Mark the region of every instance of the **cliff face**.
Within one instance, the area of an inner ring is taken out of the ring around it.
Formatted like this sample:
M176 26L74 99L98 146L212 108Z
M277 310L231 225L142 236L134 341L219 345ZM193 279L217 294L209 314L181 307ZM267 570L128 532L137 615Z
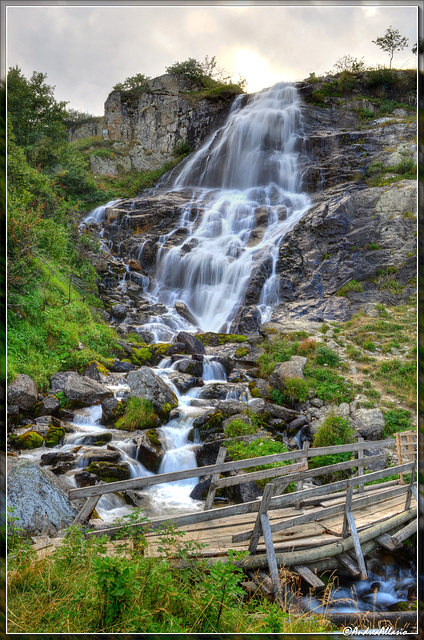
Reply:
M226 96L203 98L197 93L188 78L181 76L166 74L148 81L149 88L146 92L136 95L120 91L113 91L108 97L105 103L105 112L101 134L104 139L114 141L114 147L118 152L120 158L114 159L91 158L91 170L98 174L116 174L120 164L123 169L147 170L162 166L165 162L173 158L175 146L182 142L187 143L192 150L218 127L222 124L229 112L234 96Z

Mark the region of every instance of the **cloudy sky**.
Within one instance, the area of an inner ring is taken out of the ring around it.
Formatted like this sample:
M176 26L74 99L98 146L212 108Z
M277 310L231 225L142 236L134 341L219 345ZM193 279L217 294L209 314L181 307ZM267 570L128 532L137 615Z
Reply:
M47 73L47 82L56 87L55 98L69 101L69 107L99 115L103 114L103 105L114 84L138 73L153 77L165 73L166 66L192 57L201 61L207 56L216 56L218 65L232 74L235 81L241 76L247 80L247 91L253 92L281 81L296 81L304 79L313 71L318 75L330 70L337 59L345 54L364 59L368 65L388 64L388 55L371 42L392 26L410 40L408 48L395 54L393 65L397 68L416 67L417 57L410 51L417 38L417 8L410 3L399 1L395 7L387 2L362 2L360 6L349 6L345 3L327 5L313 0L299 3L293 6L256 6L251 2L230 7L228 2L218 4L199 2L184 6L133 6L125 6L123 2L116 2L106 6L99 2L86 3L50 2L45 6L6 4L6 67L18 65L28 78L34 70Z

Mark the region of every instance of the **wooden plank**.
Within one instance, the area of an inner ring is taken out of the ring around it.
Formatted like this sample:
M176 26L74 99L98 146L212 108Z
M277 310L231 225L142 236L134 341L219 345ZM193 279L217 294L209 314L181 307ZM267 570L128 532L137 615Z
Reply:
M304 464L307 470L308 466L308 456L309 444L310 444L308 440L305 440L302 447L305 452L305 456L301 460ZM298 481L297 480L296 489L297 491L301 491L303 488L303 479L302 479ZM300 505L296 504L296 508L300 508Z
M360 572L361 579L366 581L367 577L367 572L363 555L360 542L356 528L355 521L353 515L350 510L347 514L347 518L353 541L354 548L357 561Z
M390 537L394 545L400 544L409 537L417 532L418 528L418 524L416 519L414 519L404 527L395 534Z
M405 510L408 510L410 507L412 496L412 488L414 485L415 478L415 474L417 463L417 458L415 455L414 459L413 468L412 466L411 473L410 482L409 482L407 495L405 503Z
M241 484L244 482L254 481L263 479L272 478L276 476L283 476L292 473L292 472L306 470L307 467L302 462L289 465L285 465L281 467L258 471L235 476L231 476L227 478L219 478L214 483L215 487L219 488Z
M280 596L281 586L279 578L278 568L276 560L269 520L267 513L262 513L260 516L262 529L266 548L266 552L271 579L273 586L273 590L274 596L277 602L280 602Z
M364 475L364 449L360 449L357 454L358 460L358 467L357 474L355 474L359 477ZM364 485L360 484L358 488L360 494L364 491ZM358 442L364 443L364 438L362 437L358 437Z
M344 505L335 505L335 506L322 509L313 509L309 513L282 521L283 522L274 523L271 528L272 532L278 531L299 524L303 524L312 520L322 520L324 517L340 513L344 511ZM354 508L360 508L369 504L372 504L375 500L375 496L368 496L355 500L352 504ZM405 493L408 489L408 487L402 486L387 490L384 495L386 499ZM249 539L251 535L251 531L245 531L233 536L233 542L240 542Z
M316 574L311 571L308 567L301 565L294 565L293 568L296 572L300 574L304 580L314 588L321 588L325 587L325 583L320 580Z
M107 483L101 488L97 485L72 489L68 491L69 500L101 494L117 492L132 489L141 489L145 487L194 477L210 475L214 473L224 473L250 467L288 460L296 460L304 456L304 450L298 450L243 460L223 463L219 465L212 465L175 472L125 480ZM350 451L357 451L363 447L365 443L355 443L348 445L338 445L327 447L312 448L308 450L308 457ZM367 448L372 448L378 445L383 446L389 446L394 443L392 438L380 441L370 441L366 443Z
M348 482L346 496L344 508L344 514L342 530L342 538L346 538L348 534L348 521L347 516L351 509L352 498L353 486Z
M80 511L75 518L72 523L72 525L83 524L90 517L102 495L97 495L89 497ZM99 484L105 484L104 481L100 481Z
M272 483L268 483L265 488L255 523L250 541L249 548L249 553L251 554L255 553L256 549L260 536L262 532L261 521L261 515L267 513L268 507L273 494L274 487Z
M359 576L360 575L360 571L358 566L356 562L352 559L348 553L344 552L338 554L337 558L342 564L344 566L355 576Z
M402 543L398 544L394 544L392 539L390 535L386 533L384 533L377 537L376 540L379 544L390 551L393 551L398 549L403 546Z
M213 473L211 480L207 497L205 503L204 510L208 510L212 508L217 488L215 484L220 477L220 473ZM216 460L216 465L219 465L224 462L227 454L227 449L221 446L219 449Z

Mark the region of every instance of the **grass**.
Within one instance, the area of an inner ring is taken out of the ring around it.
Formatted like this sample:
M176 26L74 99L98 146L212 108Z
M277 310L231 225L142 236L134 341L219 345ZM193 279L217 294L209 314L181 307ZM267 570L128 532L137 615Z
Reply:
M189 562L186 569L176 569L173 557L188 560L191 553L202 546L184 540L184 532L166 524L159 533L159 557L144 555L144 535L124 532L124 538L117 540L110 546L106 537L85 539L82 529L71 526L64 541L48 558L40 559L9 528L8 633L56 634L115 633L140 634L182 633L194 634L201 633L300 633L333 631L334 627L324 620L310 615L289 616L263 596L249 596L241 587L241 581L245 579L243 571L234 564L241 557L230 550L229 557L208 568L204 561Z
M150 429L158 426L158 418L152 406L151 402L145 399L132 396L130 397L126 406L124 414L117 420L115 427L118 429L133 431L137 429Z
M383 433L383 438L391 437L394 433L404 431L409 431L412 427L412 419L411 412L403 409L390 409L384 412L385 425Z
M347 296L348 293L353 292L363 292L363 288L362 284L354 280L352 280L341 287L338 291L336 295L339 296Z
M336 416L332 414L325 419L318 429L314 437L313 447L323 447L335 445L349 444L355 442L355 432L349 425L348 420ZM313 457L309 459L309 468L316 468L350 460L353 455L349 452L334 454ZM341 470L320 477L324 483L333 482L347 477L351 470Z

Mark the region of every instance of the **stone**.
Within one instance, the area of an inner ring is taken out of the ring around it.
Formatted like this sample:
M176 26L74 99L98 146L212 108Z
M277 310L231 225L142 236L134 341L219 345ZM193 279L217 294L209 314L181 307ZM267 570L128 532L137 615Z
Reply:
M98 478L95 474L87 471L82 471L75 474L74 477L76 484L78 488L84 487L91 486L95 485Z
M144 506L145 497L138 492L133 490L127 490L122 492L122 495L126 503L137 508L140 508Z
M193 489L190 494L190 498L197 500L206 500L210 485L211 481L211 476L207 476L198 482Z
M55 465L62 462L67 462L75 460L75 454L71 452L64 452L54 451L41 455L40 464L42 466L51 465Z
M264 412L269 413L272 418L277 418L286 422L290 422L297 418L299 414L295 411L291 409L281 406L270 403L265 403L264 408Z
M148 399L157 413L161 416L168 415L170 410L178 405L178 401L177 397L174 393L163 380L147 367L144 366L136 370L129 372L127 379L127 383L130 387L132 396Z
M289 423L289 428L292 429L297 429L307 424L308 422L305 416L299 416L299 417Z
M360 408L350 415L353 421L353 425L358 435L359 435L368 440L378 440L382 438L382 435L385 425L384 415L380 409L366 409Z
M17 518L16 526L21 527L27 535L55 535L60 529L70 526L77 514L77 510L72 505L62 485L51 471L41 468L38 464L26 459L9 458L7 462L7 497L8 507L15 507L12 517Z
M121 459L121 455L119 451L106 449L93 449L87 448L84 452L84 461L87 466L94 462L105 462L110 463L117 462Z
M231 325L230 330L231 333L246 334L254 334L258 333L261 320L261 314L259 310L255 305L241 307L237 313Z
M186 320L191 324L196 327L197 325L197 321L195 317L190 311L185 303L180 302L176 302L175 304L175 308L178 314Z
M215 399L224 400L229 399L240 400L247 395L245 385L241 384L223 383L213 383L204 386L197 397L204 399Z
M49 395L41 401L40 405L37 407L37 411L38 415L42 416L47 415L55 415L60 408L60 403L55 395Z
M196 378L201 378L203 374L203 362L198 361L191 359L182 359L177 361L175 366L175 370L181 373L189 375Z
M52 467L51 470L55 475L63 475L76 468L76 463L69 461L67 462L59 462Z
M123 402L115 398L108 398L103 401L101 405L102 409L102 422L107 425L116 422L122 412L123 408Z
M270 384L283 392L285 388L284 382L286 378L299 378L304 379L303 371L308 359L302 356L291 356L290 360L276 365L272 374L270 375L269 380Z
M115 359L111 367L111 371L117 373L126 373L135 369L136 367L135 365L129 362L125 362L120 360Z
M364 452L364 457L366 458L370 456L385 454L385 458L380 461L372 462L367 465L367 472L373 472L378 471L387 468L388 458L387 451L383 448L374 448L369 450L365 449Z
M7 399L8 405L17 405L21 411L30 411L38 401L38 391L35 383L27 374L18 374L14 380L8 385Z
M54 375L51 379L52 390L56 391L60 390L64 392L68 400L73 407L77 407L90 406L112 396L112 392L107 389L101 384L89 378L81 376L75 371L63 372Z
M159 469L161 461L164 455L164 451L155 430L152 429L137 436L132 440L137 447L137 452L138 460L145 466L147 470L153 473L157 473Z
M118 320L123 320L127 315L129 310L127 306L123 304L117 304L112 306L110 310L113 317L117 319Z
M178 389L179 393L185 395L190 388L201 386L205 385L202 378L195 377L188 374L185 374L178 371L170 373L168 377L169 379L175 386Z
M112 482L122 480L130 479L131 475L129 464L121 461L119 464L102 461L93 461L86 470L91 474L94 474L97 478L106 482Z
M44 442L43 436L39 432L32 429L29 430L13 439L13 443L16 448L21 449L34 449L43 446Z
M317 408L321 408L324 404L324 402L322 399L315 397L309 399L310 405Z
M186 352L192 354L205 354L206 352L205 348L202 342L196 338L192 335L186 332L180 332L177 336L177 341L186 345Z

